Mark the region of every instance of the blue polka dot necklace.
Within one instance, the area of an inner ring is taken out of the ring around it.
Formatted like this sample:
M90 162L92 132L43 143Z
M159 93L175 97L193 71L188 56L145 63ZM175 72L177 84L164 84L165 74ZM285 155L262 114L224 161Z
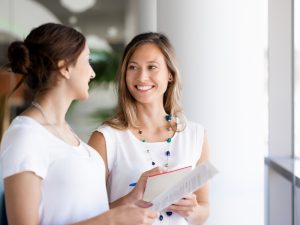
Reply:
M169 158L171 157L171 153L170 146L172 141L172 137L170 137L165 141L167 144L166 151L165 149L164 154L166 158L166 162L163 166L167 168L169 167ZM151 152L149 148L145 139L141 139L142 142L145 143L146 149L146 153L148 156L152 166L154 167L159 165L154 161L152 155L151 157ZM172 216L173 212L169 211L166 211L164 214L162 213L160 213L159 219L162 223L165 218L164 215L165 214L166 217L168 217ZM171 124L173 118L171 115L167 114L165 117L165 119L169 124L170 125L167 129L168 131L172 131L172 127ZM143 132L140 128L138 131L138 132L141 136L143 133Z

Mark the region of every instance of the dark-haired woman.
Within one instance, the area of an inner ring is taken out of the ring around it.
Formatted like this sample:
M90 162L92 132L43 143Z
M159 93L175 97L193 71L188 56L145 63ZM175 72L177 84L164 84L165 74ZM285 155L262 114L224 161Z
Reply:
M90 65L90 52L83 35L74 29L60 24L47 23L32 30L23 42L13 42L8 48L8 57L11 70L24 75L24 80L28 87L34 94L35 98L30 107L19 116L15 118L2 139L0 157L5 189L5 198L9 225L35 225L39 224L46 225L83 224L118 224L122 225L143 224L151 224L158 213L131 205L125 205L109 211L105 181L105 167L101 156L93 149L79 139L65 120L66 113L73 100L83 100L88 98L89 82L96 76Z

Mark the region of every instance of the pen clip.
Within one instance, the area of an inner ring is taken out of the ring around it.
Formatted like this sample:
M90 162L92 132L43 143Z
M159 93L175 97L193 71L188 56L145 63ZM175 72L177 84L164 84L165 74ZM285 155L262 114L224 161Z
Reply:
M134 187L138 184L135 182L134 183L130 183L129 186Z

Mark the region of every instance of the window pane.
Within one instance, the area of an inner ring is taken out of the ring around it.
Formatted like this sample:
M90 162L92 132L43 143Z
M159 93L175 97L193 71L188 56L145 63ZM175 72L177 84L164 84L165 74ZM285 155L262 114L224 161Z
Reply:
M299 158L300 158L300 2L299 0L295 0L294 3L294 56L294 120L295 144L294 142L295 148L295 156Z

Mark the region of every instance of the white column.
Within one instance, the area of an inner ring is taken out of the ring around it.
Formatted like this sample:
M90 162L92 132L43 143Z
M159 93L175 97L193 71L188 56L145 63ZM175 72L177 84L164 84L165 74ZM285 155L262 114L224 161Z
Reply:
M292 108L293 100L292 75L293 67L293 0L269 0L269 70L269 156L281 156L292 157L293 153L293 106ZM288 181L278 173L269 168L268 175L268 220L270 225L279 225L284 224L289 225L293 225L293 195L292 182Z
M127 10L125 22L125 42L128 43L132 38L134 36L140 33L152 31L156 31L157 29L157 0L129 0Z
M292 0L270 0L269 3L269 72L270 76L269 83L269 93L270 97L269 104L270 109L269 116L269 138L270 154L273 156L292 156L292 151L293 141L292 137L293 133L292 108L292 85L293 49L293 36L292 32L293 20L293 13Z
M181 0L165 0L157 2L158 15L157 24L158 31L166 33L174 44L177 54L183 81L183 105L188 118L201 123L207 128L211 149L211 161L221 172L210 182L211 192L211 213L207 225L264 225L264 153L266 149L267 123L267 97L266 89L267 83L266 48L267 30L266 26L267 18L267 1L257 0L250 1L240 0L217 1Z

